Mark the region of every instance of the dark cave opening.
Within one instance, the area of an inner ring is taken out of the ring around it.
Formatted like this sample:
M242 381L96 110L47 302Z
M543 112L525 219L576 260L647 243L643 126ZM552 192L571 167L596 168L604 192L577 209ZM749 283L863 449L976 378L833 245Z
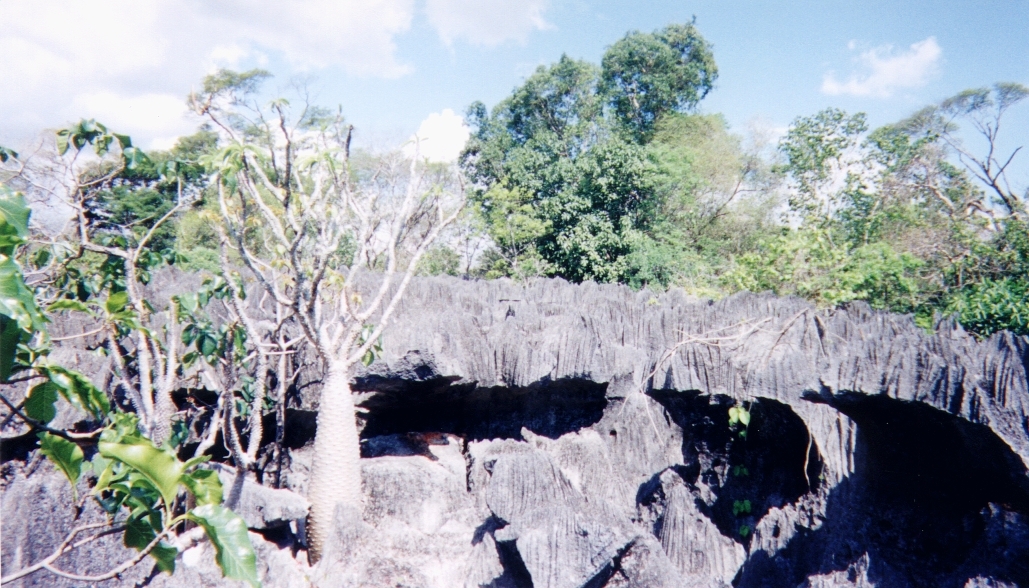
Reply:
M853 570L852 565L868 553L868 583L885 587L930 586L961 588L972 578L980 577L1029 586L1029 479L1020 457L987 426L975 423L920 402L906 401L882 395L844 392L828 395L811 392L803 394L806 400L831 405L857 424L853 473L831 489L827 499L825 523L816 530L802 530L781 550L773 554L759 552L749 559L736 585L742 587L797 585L813 575Z
M930 581L922 570L938 573L970 568L968 574L982 572L1023 583L1029 581L1029 570L1023 556L1012 559L985 545L997 541L995 518L1014 513L1029 515L1029 481L1025 465L1015 452L987 426L974 423L923 403L843 391L833 396L829 404L856 422L857 432L853 485L857 490L854 499L835 504L837 511L849 510L859 537L878 554L885 565L918 581Z
M675 470L694 491L701 485L707 486L715 497L710 503L697 499L697 507L713 521L723 534L745 545L749 545L755 525L771 509L795 502L806 493L816 491L821 483L822 461L803 421L788 405L769 399L758 399L744 404L753 416L748 428L730 428L728 410L736 403L732 398L720 395L708 396L698 392L654 391L650 395L665 408L667 415L683 429L683 466Z
M444 377L433 380L373 387L366 383L354 387L359 391L376 391L358 402L366 411L362 438L412 433L450 433L470 441L497 438L520 439L523 427L539 435L554 439L599 422L607 405L606 385L578 379L541 381L526 387L480 387L474 384L453 384Z
M855 469L869 498L878 502L917 504L921 508L939 511L978 512L992 501L1010 509L1029 514L1029 482L1026 478L1026 469L1020 458L987 426L973 423L923 403L904 401L887 397L844 392L834 396L830 405L854 420L858 427Z

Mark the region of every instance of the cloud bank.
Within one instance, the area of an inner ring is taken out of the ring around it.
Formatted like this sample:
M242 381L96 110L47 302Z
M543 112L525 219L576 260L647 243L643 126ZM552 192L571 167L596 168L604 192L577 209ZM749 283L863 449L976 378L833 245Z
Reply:
M905 51L896 53L892 45L882 45L861 53L855 60L860 67L860 71L852 73L845 82L838 81L834 72L830 71L824 75L821 91L828 95L849 95L866 97L887 98L900 89L911 89L924 86L938 72L942 51L934 36L914 43ZM853 49L854 43L849 46Z
M285 60L291 71L277 72L282 79L294 73L337 68L349 75L398 79L414 69L398 55L397 38L411 30L413 21L420 16L419 0L137 0L2 0L0 8L0 118L0 141L22 141L49 127L58 127L83 117L101 119L113 129L133 135L144 148L162 148L195 128L197 121L190 118L184 106L185 96L205 75L219 68L265 63L272 54ZM525 39L531 32L548 26L543 17L547 0L483 0L424 0L424 15L445 44L460 40L487 47Z
M426 0L426 12L430 22L448 46L460 39L477 46L492 47L510 41L524 42L532 31L546 29L552 27L543 17L548 5L547 0Z

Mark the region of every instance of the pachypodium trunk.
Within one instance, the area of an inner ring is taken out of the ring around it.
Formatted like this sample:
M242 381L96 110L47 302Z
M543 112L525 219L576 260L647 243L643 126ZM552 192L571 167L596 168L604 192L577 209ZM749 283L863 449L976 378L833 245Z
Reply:
M331 536L335 510L339 504L360 509L362 501L360 462L360 449L355 410L350 384L350 365L342 363L331 364L321 392L314 448L314 458L308 497L311 504L308 529L309 551L312 563L320 559L324 546Z

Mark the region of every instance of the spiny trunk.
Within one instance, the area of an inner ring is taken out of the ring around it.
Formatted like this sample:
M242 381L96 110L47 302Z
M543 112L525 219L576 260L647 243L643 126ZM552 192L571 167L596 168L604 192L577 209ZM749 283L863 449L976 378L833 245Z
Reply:
M362 499L360 463L360 451L354 406L349 380L349 365L335 364L330 366L321 394L314 448L314 457L308 497L311 504L308 531L311 561L316 563L320 558L326 542L331 537L334 514L337 505L342 504L360 508Z

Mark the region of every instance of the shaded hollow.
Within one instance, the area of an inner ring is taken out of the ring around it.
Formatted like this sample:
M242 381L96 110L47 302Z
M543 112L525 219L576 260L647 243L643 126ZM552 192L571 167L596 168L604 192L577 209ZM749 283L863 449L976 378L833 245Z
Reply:
M990 511L1029 514L1029 481L1023 461L988 427L968 421L922 403L854 393L840 393L828 402L857 423L854 483L858 488L857 501L850 509L865 515L858 533L891 569L906 570L914 581L931 581L920 577L924 570L947 571L973 566L976 572L1023 582L1029 581L1025 564L1015 566L1017 578L1009 576L1016 561L1006 562L1002 550L984 549L984 544L996 541L990 529Z
M988 427L973 423L922 403L856 393L841 393L829 403L858 424L858 443L855 456L857 472L863 474L862 481L867 494L877 500L906 503L916 501L922 508L958 512L977 512L991 502L1002 504L1009 509L1029 514L1029 481L1026 477L1026 469L1020 458Z
M867 579L875 586L933 586L943 588L963 588L968 580L979 576L1029 587L1029 519L1026 515L1029 504L1026 469L1020 458L990 429L919 402L902 401L887 396L845 392L826 397L813 392L804 395L810 401L829 404L857 423L853 472L828 494L825 523L817 530L798 533L783 549L774 554L760 553L748 559L737 587L796 586L812 575L846 571L867 554Z
M806 493L818 489L822 461L814 444L810 442L807 429L802 420L786 405L770 399L758 399L746 405L753 416L744 436L741 428L730 428L727 410L735 404L730 397L702 395L698 392L654 391L650 395L664 407L668 415L683 431L683 467L676 470L689 486L695 488L702 484L711 489L715 499L707 503L698 501L698 506L718 527L723 534L749 545L750 531L768 510L795 502Z
M471 440L502 438L520 439L523 427L539 435L554 439L599 422L607 405L606 385L578 379L542 381L526 387L480 387L474 384L454 384L445 377L426 381L408 382L386 381L359 381L355 387L357 392L373 392L358 401L367 412L361 438L418 432L435 432L450 433Z

